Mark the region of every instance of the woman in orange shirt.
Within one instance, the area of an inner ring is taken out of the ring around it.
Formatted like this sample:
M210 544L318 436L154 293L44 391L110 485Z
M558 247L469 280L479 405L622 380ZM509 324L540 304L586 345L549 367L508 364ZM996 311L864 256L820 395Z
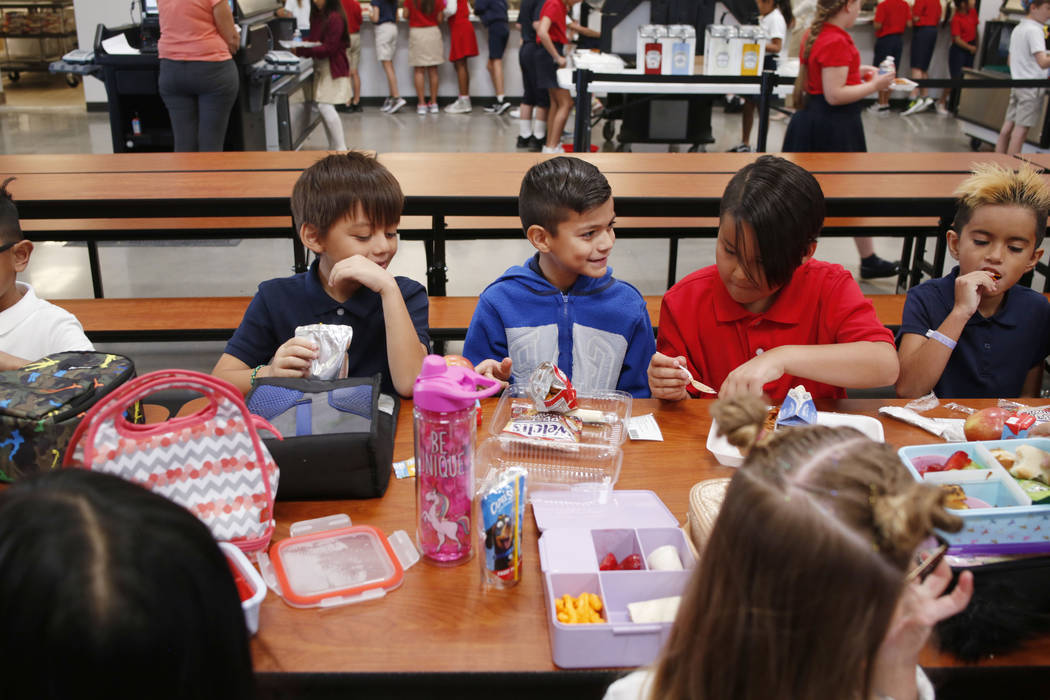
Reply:
M175 152L222 151L229 118L239 90L239 76L233 57L239 48L240 32L234 20L231 8L226 0L157 0L162 32L158 45L160 64L158 88L171 118Z

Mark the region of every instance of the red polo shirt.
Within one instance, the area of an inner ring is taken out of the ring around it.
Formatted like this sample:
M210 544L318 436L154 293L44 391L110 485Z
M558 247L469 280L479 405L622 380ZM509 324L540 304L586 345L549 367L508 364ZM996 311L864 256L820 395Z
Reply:
M825 23L807 57L808 75L806 90L808 94L823 94L822 68L848 66L846 85L853 85L862 83L860 75L860 55L852 39L846 31L834 25ZM803 42L804 47L807 37L804 33Z
M914 27L935 26L939 23L942 9L939 0L915 0L912 10L913 20Z
M881 26L876 32L876 38L905 32L912 10L904 0L885 0L876 6L874 22Z
M425 27L437 27L441 18L441 12L445 9L445 4L444 0L436 0L434 6L433 12L429 15L423 13L419 6L418 0L405 0L404 7L407 13L409 26L418 28Z
M788 284L781 289L773 305L762 314L752 314L730 297L714 265L696 271L677 283L663 296L656 350L671 357L684 356L695 378L715 388L719 388L731 371L763 351L783 345L816 345L871 341L893 343L893 335L878 320L872 304L865 298L850 272L836 264L811 260L796 270ZM841 398L846 396L845 389L793 376L786 375L763 387L772 400L779 403L793 386L803 383L814 398Z
M567 31L567 12L565 3L561 0L546 0L542 8L538 19L542 19L542 17L548 17L551 21L551 25L548 31L551 41L556 44L564 44L568 43ZM540 43L538 36L537 43Z
M975 9L971 8L967 13L956 13L952 16L951 23L951 35L956 36L966 43L973 44L977 35L978 15Z
M342 5L347 17L347 26L349 35L359 33L362 23L362 9L359 0L342 0Z

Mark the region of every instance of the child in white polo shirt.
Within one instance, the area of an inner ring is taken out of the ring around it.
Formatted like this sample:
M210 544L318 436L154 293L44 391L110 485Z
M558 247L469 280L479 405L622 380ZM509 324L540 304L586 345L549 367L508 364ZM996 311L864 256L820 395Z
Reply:
M1016 80L1031 79L1046 79L1050 61L1050 54L1046 50L1046 36L1043 27L1050 18L1050 0L1023 0L1027 15L1018 24L1011 33L1009 52L1009 62L1011 78ZM1012 154L1021 152L1029 128L1035 124L1039 117L1043 94L1043 88L1012 88L1005 119L996 144L996 152Z

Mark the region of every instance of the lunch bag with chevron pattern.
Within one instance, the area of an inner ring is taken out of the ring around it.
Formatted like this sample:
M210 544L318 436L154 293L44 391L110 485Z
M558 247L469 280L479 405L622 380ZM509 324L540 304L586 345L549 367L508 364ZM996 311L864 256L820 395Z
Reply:
M185 370L151 372L127 383L91 408L74 433L63 464L114 474L144 486L186 507L208 525L217 540L231 542L250 554L262 550L268 545L274 529L273 508L280 472L257 432L260 428L281 437L267 421L248 412L240 392L233 385L212 376ZM159 423L135 425L125 418L126 407L155 393L173 390L192 392L204 396L208 405L193 414Z

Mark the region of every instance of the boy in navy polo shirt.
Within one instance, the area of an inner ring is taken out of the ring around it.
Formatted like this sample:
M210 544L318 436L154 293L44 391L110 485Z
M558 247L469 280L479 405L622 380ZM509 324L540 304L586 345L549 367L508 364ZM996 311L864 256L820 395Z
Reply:
M534 165L525 175L519 197L519 212L526 235L538 252L522 265L510 268L482 293L466 336L463 354L476 365L478 372L503 381L526 382L535 367L545 361L553 361L582 393L619 389L641 398L650 396L644 368L656 347L645 301L634 286L614 278L607 262L615 241L615 216L611 188L597 167L577 158L557 157Z
M1017 173L991 164L978 165L956 193L959 199L953 227L947 232L948 249L960 264L944 277L928 281L910 290L905 303L899 341L900 375L896 387L901 397L921 396L932 390L943 398L969 397L1038 396L1041 385L1043 361L1050 351L1050 304L1041 293L1015 285L1021 276L1032 269L1040 258L1050 202L1050 190L1036 171L1026 165Z
M814 398L842 398L846 388L865 388L891 385L897 379L898 363L891 333L882 325L849 271L838 265L812 260L825 212L824 196L817 181L804 169L782 158L764 155L734 175L721 199L716 264L688 275L663 295L656 352L647 371L653 397L674 401L702 394L689 383L690 375L725 397L740 393L765 394L778 403L794 385L803 384Z
M386 270L398 248L397 228L403 205L403 194L394 176L373 157L361 153L351 152L325 157L303 172L294 186L291 201L293 218L303 245L318 256L307 272L262 283L213 372L247 394L257 377L308 377L311 361L317 357L317 347L310 340L294 337L295 327L319 323L349 325L354 329L349 351L349 376L382 375L382 390L411 397L413 384L429 347L427 294L422 285L408 278L393 276Z

